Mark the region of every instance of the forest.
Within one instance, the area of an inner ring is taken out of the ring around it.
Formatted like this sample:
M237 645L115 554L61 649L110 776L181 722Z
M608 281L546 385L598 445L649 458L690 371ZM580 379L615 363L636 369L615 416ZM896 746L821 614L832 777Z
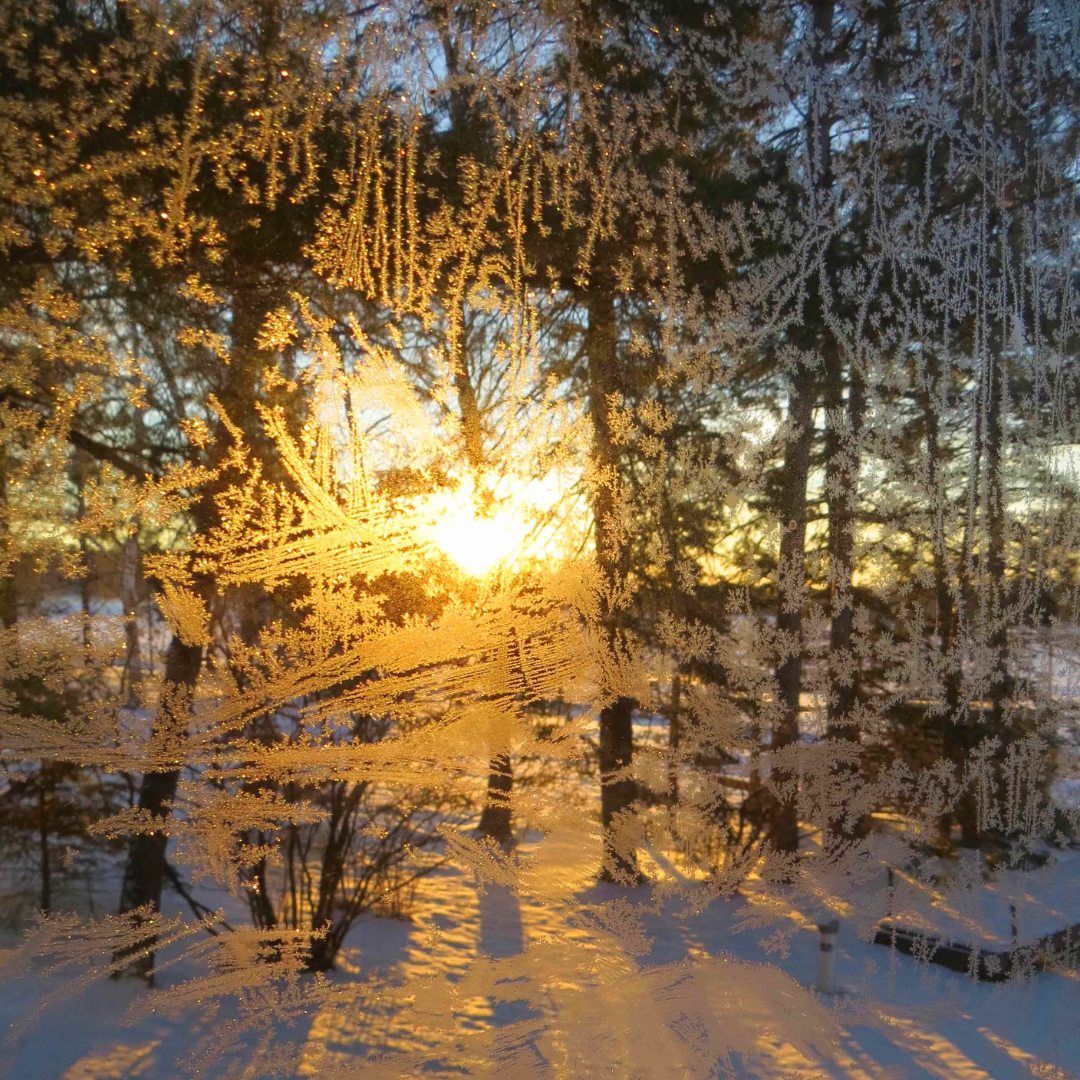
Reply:
M1076 1080L1080 1065L1080 8L1062 0L0 0L0 1029L0 1076L27 1080L489 1077L532 1079Z

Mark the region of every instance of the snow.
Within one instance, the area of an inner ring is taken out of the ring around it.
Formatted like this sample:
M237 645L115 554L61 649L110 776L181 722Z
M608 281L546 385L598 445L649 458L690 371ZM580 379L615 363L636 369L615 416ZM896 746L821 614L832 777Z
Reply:
M851 917L841 919L835 967L843 993L829 997L815 993L818 936L813 924L820 910L772 888L765 920L756 919L764 902L751 882L740 896L716 900L695 916L677 896L658 908L648 885L632 890L594 881L599 859L599 828L573 829L557 824L546 834L530 830L519 842L519 889L478 882L474 874L450 865L420 884L411 923L367 917L352 929L331 982L336 995L274 1034L278 1043L297 1041L296 1076L414 1075L422 1062L446 1064L423 1075L458 1075L449 1066L463 1054L475 1062L500 1053L519 1031L546 1032L575 1007L569 1037L587 1048L591 1039L580 992L551 984L543 1011L513 981L573 980L575 956L593 966L626 964L627 978L594 984L597 1025L627 1023L619 1038L649 1064L651 1078L699 1075L634 1041L649 1035L675 994L716 1013L715 1037L729 1046L730 1075L763 1080L801 1075L840 1080L1068 1078L1080 1057L1080 1034L1074 1019L1080 1004L1080 981L1073 973L1043 972L1023 984L981 984L941 967L925 965L860 939ZM215 1025L237 1020L227 1004L218 1013L144 1014L125 1027L124 1010L156 996L132 980L102 981L80 995L45 1008L37 1023L15 1036L5 1074L15 1080L171 1080L197 1059L196 1050ZM1029 910L1076 910L1078 854L1066 851L1052 868L992 880L997 898L1019 897ZM8 1026L29 1015L58 977L30 973L0 982L0 1014ZM663 851L645 858L659 892L679 879L679 872ZM243 914L237 900L202 886L197 895L210 905L226 902L239 922ZM157 986L167 989L193 973L182 965L161 970ZM639 938L610 932L614 915L621 926L639 922ZM254 1035L235 1044L242 1059L255 1052ZM873 907L879 882L870 882L862 899ZM777 951L777 925L791 948ZM224 1077L224 1063L208 1076Z
M1067 808L1080 808L1080 778L1063 778L1053 782L1050 787L1050 794L1054 801Z
M701 1075L666 1046L654 1058L634 1040L653 1040L664 1008L702 999L712 1010L713 1053L735 1076L768 1080L797 1076L851 1080L937 1077L966 1080L1075 1077L1080 1061L1080 980L1075 972L1044 971L1025 983L981 984L937 965L924 965L863 939L883 912L884 872L839 897L823 886L814 902L771 885L768 906L751 881L736 897L716 899L697 915L667 887L685 880L670 853L650 849L643 860L656 887L631 890L596 883L600 848L599 827L577 801L562 816L519 837L519 887L479 882L473 872L450 865L419 884L411 923L365 916L351 931L330 980L335 996L317 998L307 1014L274 1030L274 1045L296 1042L295 1067L284 1076L455 1075L453 1063L484 1058L529 1029L549 1036L563 1025L579 1049L593 1041L582 1000L594 995L598 1028L618 1017L630 1026L615 1033L657 1080ZM0 981L0 1021L10 1033L0 1075L15 1080L173 1080L198 1063L202 1042L240 1015L234 1001L213 1011L147 1012L144 1006L198 972L183 962L160 968L155 992L132 980L99 980L80 994L49 1002L67 980L43 971L5 972ZM1019 945L1080 921L1080 851L1069 850L1041 869L999 871L967 888L932 884L909 872L894 870L893 922L993 951L1010 947L1012 904L1016 907ZM835 960L842 994L826 997L814 992L818 953L817 919L823 906L843 913ZM193 892L209 908L224 907L234 926L249 922L245 902L203 882ZM667 718L638 712L634 719L635 741L640 749L667 745ZM579 958L626 965L626 977L589 982ZM1051 790L1063 805L1080 801L1080 779L1059 778ZM239 1061L255 1055L259 1033L241 1031L234 1040ZM94 883L103 908L114 911L117 879ZM515 979L549 986L542 1007ZM587 805L597 805L595 779L577 778ZM1054 656L1057 695L1067 686L1061 649ZM223 1080L230 1065L227 1059L209 1067L207 1080ZM169 893L166 914L187 913L182 901ZM550 988L563 971L580 989ZM603 1075L580 1065L566 1076ZM593 1064L618 1051L605 1044Z
M1034 685L1042 688L1050 696L1059 700L1074 700L1080 698L1080 628L1072 624L1064 624L1053 628L1045 627L1038 630L1016 630L1011 636L1016 653L1016 672L1031 679Z
M642 1060L649 1080L711 1075L667 1046L650 1050L668 1007L689 1011L694 1000L708 1005L712 1054L733 1076L764 1080L784 1078L1018 1080L1032 1076L1070 1080L1080 1062L1080 981L1075 972L1045 971L1021 984L981 984L937 965L924 965L863 939L883 913L884 872L839 897L822 888L813 902L770 885L768 904L752 881L732 899L717 898L697 915L668 887L687 881L670 853L649 849L642 859L655 885L632 890L597 883L600 831L580 802L518 839L519 888L478 881L473 872L449 865L418 885L411 923L367 916L352 928L330 980L333 996L316 997L309 1012L273 1031L273 1045L296 1043L294 1065L283 1076L456 1076L455 1064L482 1061L531 1031L547 1038L562 1025L584 1060L562 1076L587 1077L613 1053ZM164 951L154 992L131 980L100 980L76 996L49 1000L67 980L40 970L4 973L0 981L0 1021L10 1033L0 1076L18 1080L172 1080L198 1065L203 1044L226 1024L238 1024L233 1065L257 1054L260 1032L245 1031L237 1003L227 1000L214 1011L147 1012L146 1006L198 972L184 961L170 968ZM892 914L897 925L998 951L1011 945L1011 904L1017 911L1019 944L1080 921L1080 851L1069 850L1039 870L995 872L967 888L938 886L896 869ZM815 993L821 905L843 913L836 954L838 996ZM201 903L224 908L234 926L250 921L243 901L204 882L193 890ZM667 745L667 718L637 712L633 721L637 746L658 749ZM627 1023L589 1059L590 1016L597 1025ZM588 982L589 964L625 964L627 977ZM1060 778L1053 796L1066 805L1080 799L1080 780ZM113 911L118 879L95 883L102 906ZM597 804L596 778L576 778L585 806ZM520 980L548 986L542 1009ZM229 1058L210 1065L206 1080L225 1080ZM168 893L166 915L188 912L180 899ZM579 989L550 988L563 972ZM508 1076L558 1075L509 1069Z
M897 926L938 936L947 941L977 946L982 950L999 952L1012 947L1012 907L1016 910L1017 945L1032 944L1041 937L1080 923L1080 851L1070 850L1056 853L1047 865L1033 870L1006 869L991 871L985 881L945 888L924 884L908 874L894 870L895 897L892 920Z

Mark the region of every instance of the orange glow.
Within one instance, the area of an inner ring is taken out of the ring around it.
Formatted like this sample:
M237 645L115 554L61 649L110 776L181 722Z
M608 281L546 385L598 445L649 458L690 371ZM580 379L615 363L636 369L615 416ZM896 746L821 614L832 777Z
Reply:
M463 570L472 576L483 577L520 552L530 532L528 523L512 511L499 509L489 515L478 516L472 498L463 498L460 492L446 496L445 514L434 528L432 538L437 547L447 555Z
M466 480L456 489L438 491L423 502L423 516L429 521L423 532L427 541L450 558L463 572L474 577L485 577L500 566L532 562L557 562L566 544L565 530L560 528L558 509L566 496L555 480L518 482L505 478L484 478L485 502L491 504L482 509L471 480Z

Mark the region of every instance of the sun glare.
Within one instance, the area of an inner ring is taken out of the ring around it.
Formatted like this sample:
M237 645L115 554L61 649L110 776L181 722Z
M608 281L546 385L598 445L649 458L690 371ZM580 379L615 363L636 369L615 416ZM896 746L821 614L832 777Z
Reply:
M564 495L563 489L552 479L513 484L505 477L491 484L491 510L481 511L474 497L474 486L469 480L453 491L443 490L425 501L424 513L429 523L426 530L428 541L447 556L465 573L475 577L484 577L500 566L535 560L550 563L558 561L567 546L565 524L556 512Z
M464 500L437 525L434 536L435 544L464 571L473 576L482 577L520 553L530 532L528 524L512 512L498 511L489 516L478 516L470 500Z

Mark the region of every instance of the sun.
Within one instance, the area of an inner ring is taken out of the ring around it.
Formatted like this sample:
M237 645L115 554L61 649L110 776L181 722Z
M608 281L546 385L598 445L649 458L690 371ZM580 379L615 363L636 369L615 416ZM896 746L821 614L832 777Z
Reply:
M485 479L485 499L476 500L474 483L468 479L455 489L438 491L424 501L424 516L427 523L423 531L427 542L447 556L468 576L484 578L501 566L514 566L524 562L541 562L550 566L559 562L564 545L563 526L551 515L562 495L552 483L515 482L505 477Z
M434 537L436 545L464 571L472 576L484 577L500 565L520 554L529 536L529 525L522 518L510 511L498 510L491 514L481 516L477 514L471 500L464 500L437 525Z

